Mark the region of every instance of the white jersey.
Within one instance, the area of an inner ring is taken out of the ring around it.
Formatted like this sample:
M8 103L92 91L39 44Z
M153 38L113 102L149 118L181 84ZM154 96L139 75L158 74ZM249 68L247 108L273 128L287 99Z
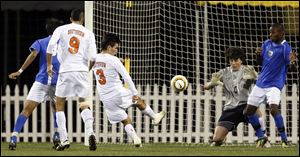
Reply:
M90 31L83 26L75 23L70 23L72 24L67 24L56 28L49 42L47 49L47 53L55 54L55 45L58 44L62 50L60 54L59 52L57 57L60 63L60 68L59 73L65 72L76 71L88 71L88 60L94 60L95 56L97 52L94 33Z
M103 100L111 98L111 97L123 89L123 85L119 75L120 74L124 80L129 85L129 89L133 95L137 95L139 93L138 92L130 76L121 62L118 57L105 53L101 53L96 55L95 63L93 67L93 69L97 84L97 89L99 93L100 99Z

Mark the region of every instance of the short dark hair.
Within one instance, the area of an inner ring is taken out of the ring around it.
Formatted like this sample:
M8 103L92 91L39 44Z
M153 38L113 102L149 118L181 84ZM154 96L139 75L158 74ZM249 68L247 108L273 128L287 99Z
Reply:
M81 9L73 9L71 12L71 18L75 21L79 21L81 16L81 13L83 13L83 10Z
M55 18L48 18L46 21L45 29L46 29L48 35L52 35L55 29L63 24L63 21L59 20Z
M109 33L105 35L102 40L101 45L101 50L106 50L108 46L113 46L117 43L120 44L121 42L121 41L117 35L112 33Z
M270 27L275 28L276 28L281 31L284 32L284 28L283 24L279 23L275 23Z
M246 65L245 54L244 50L242 48L238 48L235 47L231 48L226 49L225 54L225 55L229 62L232 59L237 60L235 59L239 59L244 63L242 64Z

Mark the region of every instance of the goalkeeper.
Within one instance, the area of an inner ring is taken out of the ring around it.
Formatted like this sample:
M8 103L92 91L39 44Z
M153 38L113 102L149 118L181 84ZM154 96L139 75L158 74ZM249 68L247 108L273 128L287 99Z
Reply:
M211 146L221 146L226 138L228 132L233 130L237 127L239 123L244 122L248 123L247 116L243 115L246 107L250 88L257 78L257 73L253 66L249 66L245 65L245 55L242 49L238 48L230 48L225 51L226 58L230 63L230 67L227 67L212 75L211 81L204 85L204 89L208 90L216 86L221 85L224 87L225 95L227 101L223 108L222 114L215 129ZM257 113L260 118L259 121L263 131L264 129L264 121L259 110L257 110ZM265 147L270 146L269 143Z

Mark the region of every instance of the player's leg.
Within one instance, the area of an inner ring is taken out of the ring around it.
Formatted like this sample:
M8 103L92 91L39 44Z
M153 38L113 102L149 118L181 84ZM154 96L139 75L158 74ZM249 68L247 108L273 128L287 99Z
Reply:
M68 139L67 131L66 126L66 118L64 110L65 106L65 102L66 98L65 97L61 97L57 96L56 99L56 120L58 128L58 130L60 137L60 143L56 148L56 150L60 151L70 147L70 143Z
M43 102L47 94L48 90L48 89L47 85L42 84L38 82L34 82L29 92L25 102L24 103L24 107L22 111L18 117L16 121L12 135L10 144L9 145L9 149L16 149L17 136L23 127L28 118L32 113L35 108L42 102Z
M39 103L31 100L26 100L25 103L25 105L22 111L17 118L16 122L14 126L13 132L11 138L10 144L9 145L9 149L12 150L16 149L16 146L18 134L19 134L28 118L32 113L35 108L36 108Z
M94 120L92 112L90 109L90 105L86 100L85 98L79 98L80 107L79 111L80 109L81 118L82 118L85 125L85 132L87 132L89 136L89 149L93 151L96 150L97 146L96 145L96 138L93 129L93 124Z
M127 134L133 141L135 146L138 147L142 147L142 143L141 140L136 133L135 129L133 128L131 119L127 114L127 118L123 120L122 121L123 125L124 123L124 128Z
M265 137L260 125L258 116L256 113L256 111L260 103L264 100L264 96L266 92L263 89L256 86L255 86L249 96L246 109L245 110L248 120L249 121L256 132L258 139L257 147L264 147L264 143L265 144L267 139Z
M265 124L264 119L262 113L258 107L256 113L257 114L259 118L259 122L261 127L261 129L263 132L265 137L267 138L267 142L265 143L265 147L269 148L270 147L271 147L270 141L268 140L268 136L267 136L265 128Z
M213 139L211 145L212 146L221 146L223 143L228 133L229 132L227 128L222 126L217 126L215 129L214 136L213 134Z
M150 117L152 120L152 124L154 125L158 125L162 119L162 117L163 119L166 113L165 111L161 111L161 112L155 114L155 113L149 105L144 102L144 100L139 97L136 103L135 104L142 112L143 113Z
M283 118L279 110L280 96L281 95L280 90L274 87L273 87L271 88L270 88L267 94L267 100L270 105L271 111L270 111L273 118L275 122L277 128L280 133L282 142L282 147L284 147L288 146L287 137L284 124Z
M57 120L56 115L56 110L55 103L56 99L55 102L53 99L51 104L51 106L50 104L52 110L53 116L53 117L54 133L52 137L52 141L54 146L53 148L55 149L59 144L60 142L60 138L58 130Z

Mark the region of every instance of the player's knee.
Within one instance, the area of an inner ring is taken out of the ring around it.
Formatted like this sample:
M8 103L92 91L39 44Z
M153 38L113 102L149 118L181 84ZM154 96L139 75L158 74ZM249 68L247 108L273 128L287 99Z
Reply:
M257 107L256 106L248 105L247 105L246 109L244 111L244 115L250 116L251 115L255 114L255 113L257 109Z
M79 111L81 112L85 109L90 109L90 107L89 103L85 101L86 102L80 102L79 106L80 104Z
M270 109L271 114L273 117L277 115L278 114L280 114L279 110L277 105L271 105L271 111Z

